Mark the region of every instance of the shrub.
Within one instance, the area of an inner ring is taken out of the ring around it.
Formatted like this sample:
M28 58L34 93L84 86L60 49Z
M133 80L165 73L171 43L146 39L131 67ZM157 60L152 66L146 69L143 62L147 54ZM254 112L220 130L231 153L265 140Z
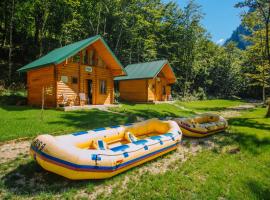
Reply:
M115 92L114 99L114 103L118 104L120 101L120 93L119 92Z

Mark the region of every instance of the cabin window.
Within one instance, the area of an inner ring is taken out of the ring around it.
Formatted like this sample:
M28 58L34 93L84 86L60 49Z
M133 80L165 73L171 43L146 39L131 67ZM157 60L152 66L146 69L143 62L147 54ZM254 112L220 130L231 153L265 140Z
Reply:
M76 77L72 77L72 84L77 84L78 82L78 78Z
M107 81L105 80L100 80L100 94L106 94L107 92Z
M89 58L88 56L89 60L89 65L95 65L96 64L95 60L96 54L95 56L95 51L94 50L90 50L89 53Z
M68 77L66 76L61 76L61 81L64 83L68 83Z
M166 95L166 86L163 86L163 95Z
M83 64L88 65L89 64L88 60L89 61L88 57L89 59L89 51L88 50L84 50L83 53L83 57L82 61L83 59Z
M80 54L79 53L74 56L73 57L73 62L76 63L80 63Z

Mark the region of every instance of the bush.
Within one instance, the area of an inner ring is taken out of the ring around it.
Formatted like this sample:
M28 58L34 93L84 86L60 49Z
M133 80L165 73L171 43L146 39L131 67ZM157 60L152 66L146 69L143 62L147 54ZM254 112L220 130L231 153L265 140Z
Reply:
M10 94L12 95L4 95L0 96L0 105L26 105L27 103L27 98L24 96L19 95L15 94Z
M120 101L120 93L119 92L115 92L114 99L114 103L118 104Z
M206 100L207 98L206 94L203 88L199 87L197 91L198 92L193 92L193 95L199 99L200 100Z
M26 93L25 89L23 85L17 85L13 83L7 88L2 84L0 84L0 105L26 105L27 103Z
M185 97L181 96L177 94L174 94L175 98L174 99L182 101L190 101L205 100L207 99L207 96L204 90L202 89L204 88L199 87L197 91L195 91L195 90L191 93L186 94Z

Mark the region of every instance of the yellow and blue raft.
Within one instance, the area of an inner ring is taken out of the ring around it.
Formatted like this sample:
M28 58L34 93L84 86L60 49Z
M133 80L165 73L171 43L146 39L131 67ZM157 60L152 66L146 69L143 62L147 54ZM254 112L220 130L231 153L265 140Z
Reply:
M176 122L177 122L180 127L182 131L184 136L195 137L203 137L214 134L215 133L221 132L228 128L228 124L226 120L221 116L214 114L208 113L204 113L206 114L201 114L194 117L184 118L178 118L172 119Z
M156 119L151 119L146 121L132 124L128 124L121 126L114 126L107 128L102 128L60 136L42 135L38 136L32 143L30 148L30 152L32 156L37 162L41 166L46 170L74 180L81 179L98 179L109 178L126 170L153 159L161 155L176 149L181 140L182 133L178 125L173 121L163 121Z

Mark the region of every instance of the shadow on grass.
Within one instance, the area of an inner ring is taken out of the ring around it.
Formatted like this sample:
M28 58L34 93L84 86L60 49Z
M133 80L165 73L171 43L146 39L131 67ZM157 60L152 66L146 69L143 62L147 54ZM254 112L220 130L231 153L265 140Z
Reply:
M109 112L103 111L101 111L97 109L91 109L93 110L85 111L78 111L66 112L62 112L59 120L50 122L48 122L48 124L53 125L61 124L62 125L70 127L74 127L79 130L89 130L95 128L105 127L109 126L118 125L129 123L135 121L135 117L131 115L132 116L125 116Z
M225 133L220 133L219 136L215 136L212 138L213 142L217 145L218 148L214 148L213 151L217 153L221 152L223 148L230 147L239 146L241 152L242 151L246 151L255 155L257 154L257 155L270 150L270 137L260 138L258 138L255 134L251 135L248 135L240 132L236 132L232 134L227 132L223 132ZM222 136L224 137L219 137Z
M14 105L18 104L22 105L26 105L27 101L27 98L24 96L17 94L12 94L10 95L0 95L0 105Z
M60 194L68 191L74 189L78 189L83 188L87 186L87 188L93 187L97 185L101 184L106 180L88 180L78 181L70 180L58 175L48 172L43 169L34 161L31 161L26 164L20 165L14 170L5 175L2 180L6 188L9 192L14 193L18 195L38 195L42 193L56 194Z
M268 188L262 185L263 184L259 182L254 180L250 180L247 184L248 187L251 192L253 193L257 200L258 199L270 199L270 188Z
M150 108L149 109L141 108L136 108L134 105L134 108L125 109L117 110L111 110L126 114L127 115L134 118L137 116L142 117L145 119L157 118L174 117L182 117L180 116L174 112L169 111L167 110L163 110L161 109L158 111L155 110ZM194 115L195 113L196 112L190 111L182 111L181 109L181 114L185 116ZM177 109L176 107L175 109Z
M192 108L198 111L209 112L218 112L226 110L228 110L228 107L201 107L203 108L199 107L195 107L197 108Z
M39 109L34 107L28 106L23 106L7 105L1 105L0 103L0 108L5 110L8 111L20 111L35 110L41 110Z
M258 121L253 121L253 119L253 118L233 118L229 120L229 124L235 126L239 126L243 127L254 128L264 130L266 130L270 132L270 124L262 123L256 122ZM256 119L255 117L254 120L256 120Z

